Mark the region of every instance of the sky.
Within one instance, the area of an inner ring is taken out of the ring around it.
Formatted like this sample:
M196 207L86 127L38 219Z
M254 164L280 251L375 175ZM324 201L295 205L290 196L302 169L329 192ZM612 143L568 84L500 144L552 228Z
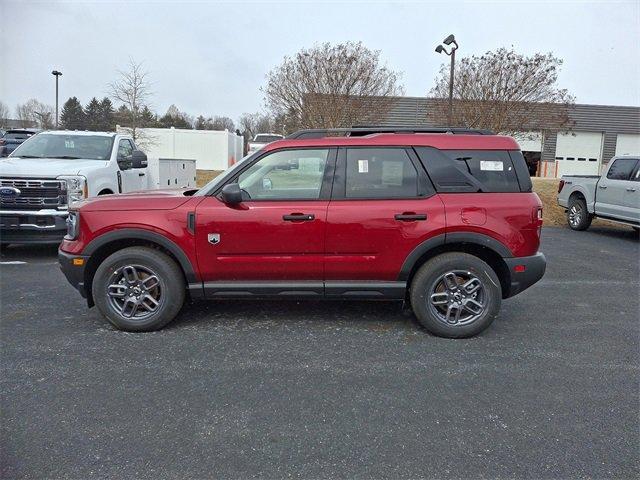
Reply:
M264 76L287 56L321 42L361 41L369 48L380 51L382 60L391 68L400 72L407 96L425 96L432 87L440 64L449 59L433 50L451 32L459 42L458 56L474 55L505 46L527 55L537 52L552 52L564 61L558 83L575 96L577 103L640 106L640 1L599 1L529 2L507 1L390 2L304 1L274 2L154 1L0 1L0 98L11 110L31 97L52 105L55 101L55 81L50 72L54 69L64 72L60 80L60 103L76 95L84 105L94 96L101 98L108 94L108 83L116 79L118 69L125 69L130 58L142 63L149 74L154 94L151 101L153 109L163 115L171 104L192 115L224 115L236 120L244 112L264 111Z

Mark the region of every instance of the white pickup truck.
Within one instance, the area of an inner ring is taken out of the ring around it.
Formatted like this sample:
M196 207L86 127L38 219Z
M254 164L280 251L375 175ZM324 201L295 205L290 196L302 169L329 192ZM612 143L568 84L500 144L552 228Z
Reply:
M195 160L150 159L138 149L130 135L111 132L63 131L45 131L32 136L13 151L9 157L0 159L0 246L16 243L59 243L65 234L68 204L88 197L161 188L195 187Z
M254 153L256 151L262 148L269 143L285 138L282 135L269 133L261 133L255 135L253 139L248 143L248 154Z
M606 170L602 176L577 175L564 175L559 184L557 201L560 206L566 209L568 226L574 230L586 230L594 217L599 217L607 220L632 226L636 231L640 231L640 158L633 156L620 156L612 159L608 164Z

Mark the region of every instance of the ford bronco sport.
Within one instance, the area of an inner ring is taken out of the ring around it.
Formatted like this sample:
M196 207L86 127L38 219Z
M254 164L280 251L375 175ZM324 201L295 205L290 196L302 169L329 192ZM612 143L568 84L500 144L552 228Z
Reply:
M178 190L119 195L85 200L71 209L66 236L59 249L59 262L69 282L117 328L130 331L147 331L161 328L177 315L187 297L212 299L256 297L370 299L403 301L410 305L419 323L434 334L450 338L469 337L486 329L498 314L502 300L520 293L544 276L546 258L538 251L542 222L542 205L533 190L526 163L515 140L476 129L361 128L301 131L268 145L239 162L198 191Z

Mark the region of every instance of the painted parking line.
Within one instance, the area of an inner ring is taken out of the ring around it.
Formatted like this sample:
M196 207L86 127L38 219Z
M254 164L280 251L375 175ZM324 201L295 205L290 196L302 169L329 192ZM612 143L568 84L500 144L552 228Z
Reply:
M27 262L21 261L0 261L0 265L14 265L27 264Z

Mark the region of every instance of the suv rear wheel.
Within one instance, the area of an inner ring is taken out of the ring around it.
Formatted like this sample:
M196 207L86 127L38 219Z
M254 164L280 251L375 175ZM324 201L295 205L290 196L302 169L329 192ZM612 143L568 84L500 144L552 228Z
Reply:
M105 259L97 269L93 280L92 291L95 303L103 315L118 329L129 331L153 331L161 328L174 319L183 304L185 296L185 284L182 272L177 264L167 255L154 249L145 247L131 247L117 251Z
M500 308L502 294L499 279L491 267L479 258L469 254L452 252L440 255L430 260L421 267L414 277L410 287L410 299L413 310L419 323L430 332L436 335L448 338L461 338L473 336L484 330L493 322Z

